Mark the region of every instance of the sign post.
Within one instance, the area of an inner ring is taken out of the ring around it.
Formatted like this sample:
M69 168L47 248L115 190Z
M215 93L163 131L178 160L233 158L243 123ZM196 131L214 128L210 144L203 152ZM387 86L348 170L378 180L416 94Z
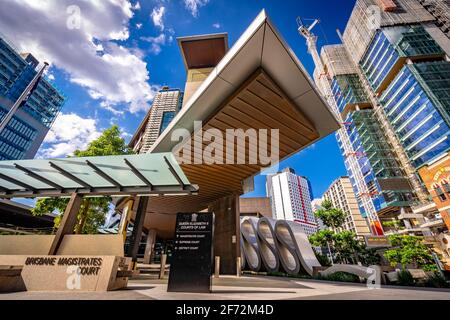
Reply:
M211 292L211 277L212 269L213 249L212 245L213 241L214 213L178 213L177 215L174 245L174 251L171 258L168 286L167 292L190 292L207 293Z

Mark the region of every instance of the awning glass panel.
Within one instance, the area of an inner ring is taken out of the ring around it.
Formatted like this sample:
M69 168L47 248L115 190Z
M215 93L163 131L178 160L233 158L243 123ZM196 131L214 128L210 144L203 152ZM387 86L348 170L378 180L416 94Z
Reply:
M152 154L88 157L56 159L46 160L42 159L24 160L0 161L0 197L39 196L59 196L77 192L88 195L154 194L177 193L190 193L198 191L196 187L192 186L180 167L171 153L156 153Z

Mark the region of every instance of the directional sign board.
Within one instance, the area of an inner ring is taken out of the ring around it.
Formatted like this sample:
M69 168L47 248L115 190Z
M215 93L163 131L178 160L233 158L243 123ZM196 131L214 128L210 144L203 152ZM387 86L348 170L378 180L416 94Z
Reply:
M209 293L211 288L212 259L213 255L212 250L214 217L214 213L177 213L175 237L174 242L174 251L171 258L169 279L167 292L198 292Z
M371 248L382 248L391 247L391 244L388 237L386 236L377 236L368 235L364 236L366 247Z

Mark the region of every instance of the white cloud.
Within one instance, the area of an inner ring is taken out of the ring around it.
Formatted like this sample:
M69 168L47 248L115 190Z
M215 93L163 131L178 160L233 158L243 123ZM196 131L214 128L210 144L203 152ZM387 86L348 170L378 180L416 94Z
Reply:
M115 108L112 105L105 101L102 101L100 104L100 106L106 110L110 111L112 113L117 116L119 115L123 115L124 113L124 112Z
M141 23L137 23L136 26L137 29L141 29L143 26L143 24Z
M208 0L184 0L185 6L191 13L194 17L198 17L199 12L199 8L205 5L210 1Z
M212 26L217 29L221 28L221 24L219 23L214 23Z
M141 37L140 39L146 42L147 42L151 43L150 52L156 55L160 53L162 49L161 50L161 46L162 46L173 41L173 38L170 34L167 38L166 34L162 33L159 36L155 37Z
M155 26L159 28L162 32L164 29L164 24L163 17L164 19L165 10L166 10L164 6L160 6L162 7L152 9L151 18Z
M140 2L139 1L137 2L136 3L133 8L135 10L140 10L141 8Z
M123 140L127 140L127 139L132 137L132 134L121 128L122 129L118 129L120 130L120 134L121 138L125 139Z
M56 119L51 129L48 133L41 148L38 153L38 158L49 158L64 157L68 155L72 155L75 150L86 148L91 141L97 138L101 135L101 132L97 130L97 124L95 119L89 118L83 118L73 113L66 114L61 112Z
M39 6L35 0L1 0L0 5L0 30L22 50L33 53L40 61L47 61L54 66L67 72L70 80L86 88L93 98L105 101L110 105L122 105L128 107L128 111L135 112L148 109L155 92L154 88L148 83L149 75L146 62L135 54L135 50L120 45L113 40L126 40L129 36L128 26L136 5L132 6L129 0L76 1L72 0L55 0L39 1ZM80 28L68 28L68 22L76 18L73 12L67 14L67 8L74 5L74 1L80 10Z

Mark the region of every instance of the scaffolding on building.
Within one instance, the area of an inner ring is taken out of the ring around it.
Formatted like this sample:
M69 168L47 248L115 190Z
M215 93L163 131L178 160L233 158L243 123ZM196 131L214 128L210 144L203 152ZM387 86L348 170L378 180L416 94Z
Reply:
M309 27L304 25L300 18L298 21L298 31L306 39L308 50L312 57L316 67L313 74L314 79L316 84L330 106L337 119L345 122L342 118L331 89L331 79L327 70L317 50L317 37L311 31L312 27L317 23L316 19ZM351 176L352 182L358 193L367 193L371 192L365 182L363 173L357 157L348 157L345 161L346 166ZM378 235L384 234L376 212L376 208L370 198L364 197L358 197L359 206L363 209L362 212L366 217L369 225L373 234ZM353 149L347 130L345 125L336 132L336 137L344 154L354 153L359 151ZM340 70L336 69L332 72L336 73Z
M382 11L377 0L357 0L343 35L343 42L347 48L351 48L349 54L354 62L359 63L365 52L377 29L387 26L410 24L435 21L435 17L430 13L416 0L396 0L398 9L391 11ZM399 10L403 11L400 13L396 12Z
M450 0L418 0L428 12L432 14L436 19L436 24L447 37L450 38Z
M342 45L327 45L322 47L320 55L321 59L322 57L323 63L327 69L328 77L332 78L338 75L355 74L356 70L353 64L351 63L349 58L345 49Z
M377 30L384 26L389 26L409 24L434 21L435 19L420 3L415 0L397 0L397 2L403 9L403 13L393 12L387 12L374 9L377 4L374 0L357 0L356 4L343 35L339 34L346 50L367 93L369 100L373 107L374 113L383 130L388 141L407 177L410 185L416 194L419 202L423 203L428 202L428 193L417 176L415 170L400 143L391 125L388 120L383 108L379 102L369 83L362 73L358 65L365 53ZM379 12L379 18L378 22L373 20L375 11Z

